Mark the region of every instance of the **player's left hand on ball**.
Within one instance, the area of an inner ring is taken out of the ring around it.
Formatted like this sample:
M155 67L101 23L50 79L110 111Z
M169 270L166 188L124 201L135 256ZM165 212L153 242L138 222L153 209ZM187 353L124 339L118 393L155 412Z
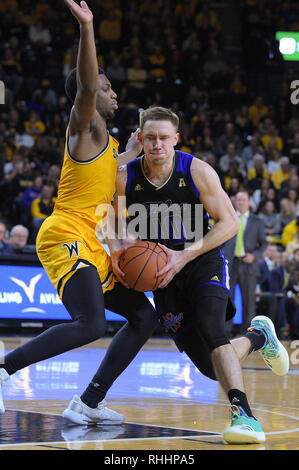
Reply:
M167 286L171 281L176 274L181 271L181 269L186 265L186 260L184 256L182 251L175 251L170 249L163 245L159 244L160 247L166 252L168 260L166 266L156 274L156 277L161 277L165 276L164 278L158 286L158 288L163 288Z

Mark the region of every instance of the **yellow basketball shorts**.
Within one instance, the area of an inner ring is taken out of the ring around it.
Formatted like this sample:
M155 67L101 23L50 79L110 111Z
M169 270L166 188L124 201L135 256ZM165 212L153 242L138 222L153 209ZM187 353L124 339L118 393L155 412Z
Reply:
M72 220L67 220L54 213L44 221L38 233L36 244L37 254L50 280L57 290L60 298L62 298L64 287L66 283L77 270L92 266L96 267L101 281L102 287L104 293L113 288L116 281L112 268L110 257L104 248L97 240L92 230L88 231L84 226L80 231L80 226Z

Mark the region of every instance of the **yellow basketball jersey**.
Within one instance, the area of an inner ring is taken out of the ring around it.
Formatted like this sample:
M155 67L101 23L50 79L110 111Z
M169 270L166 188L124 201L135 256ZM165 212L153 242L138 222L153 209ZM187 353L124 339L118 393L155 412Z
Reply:
M96 266L102 283L103 292L113 288L115 281L109 256L102 244L96 239L96 232L101 226L101 221L106 214L105 210L111 203L115 190L115 183L117 171L118 143L114 138L107 133L107 145L98 155L86 162L77 161L71 155L68 149L68 130L67 128L64 159L58 191L58 195L53 212L43 223L37 235L36 244L38 256L54 286L58 289L59 294L62 299L64 286L67 281L77 270L90 265ZM101 205L104 210L100 211Z
M62 211L66 214L73 216L79 217L83 223L88 224L90 228L95 229L96 224L99 223L102 217L99 209L101 205L110 205L115 191L115 185L117 169L118 149L118 143L107 131L107 143L104 149L97 155L88 161L82 162L74 159L69 152L68 143L68 130L67 128L64 158L58 190L58 196L55 205L54 212Z

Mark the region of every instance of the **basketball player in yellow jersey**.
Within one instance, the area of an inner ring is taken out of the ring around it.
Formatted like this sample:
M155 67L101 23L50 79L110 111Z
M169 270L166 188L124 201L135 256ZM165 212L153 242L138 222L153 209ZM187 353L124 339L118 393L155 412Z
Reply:
M75 395L64 413L65 417L76 423L97 422L108 424L122 423L125 417L106 407L104 397L114 381L129 364L157 326L158 320L154 309L145 294L132 291L115 281L109 257L103 247L96 238L96 228L101 227L101 208L109 205L113 197L118 163L118 143L108 134L106 121L112 117L117 108L116 95L103 71L98 69L93 27L93 16L84 0L79 5L72 0L63 0L80 24L80 39L76 69L71 72L66 81L66 92L73 104L67 129L64 160L58 192L58 198L52 215L43 223L37 238L37 249L38 255L50 279L56 288L73 321L54 326L0 360L0 406L0 413L5 411L1 395L2 384L12 374L29 365L83 345L101 337L105 332L105 307L127 318L128 322L115 335L99 368L87 389L80 398ZM121 165L136 157L142 148L134 134L127 144L126 152L119 157Z

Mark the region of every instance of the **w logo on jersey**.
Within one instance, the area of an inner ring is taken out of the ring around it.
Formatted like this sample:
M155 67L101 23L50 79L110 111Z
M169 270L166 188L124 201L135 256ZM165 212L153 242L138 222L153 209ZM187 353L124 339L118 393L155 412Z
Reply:
M69 254L69 258L70 260L73 256L74 253L77 258L79 255L79 248L78 244L83 242L77 241L74 242L69 244L68 243L64 243L62 246L62 248L67 248Z

